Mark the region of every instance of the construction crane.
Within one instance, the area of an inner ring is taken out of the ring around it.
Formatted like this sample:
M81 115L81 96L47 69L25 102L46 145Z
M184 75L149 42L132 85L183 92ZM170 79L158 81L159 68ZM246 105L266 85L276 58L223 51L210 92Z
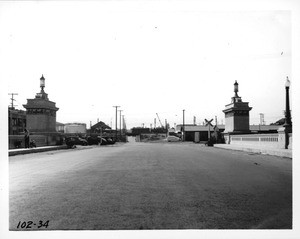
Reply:
M158 119L162 128L164 128L163 124L162 124L160 119L158 115L158 113L156 113Z

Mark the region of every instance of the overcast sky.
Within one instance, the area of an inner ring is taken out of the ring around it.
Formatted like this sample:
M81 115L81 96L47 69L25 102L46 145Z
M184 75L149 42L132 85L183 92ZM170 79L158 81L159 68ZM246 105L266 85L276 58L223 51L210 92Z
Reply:
M274 122L283 117L285 106L285 79L289 75L293 87L291 50L292 44L292 35L291 12L283 10L269 10L227 9L207 10L194 3L183 5L153 2L133 2L107 1L93 2L56 2L21 2L1 3L0 14L1 67L0 78L6 80L8 93L19 93L15 96L17 108L23 109L22 105L40 91L39 80L43 73L46 80L45 91L58 108L57 121L62 123L81 122L90 125L90 120L94 124L98 119L114 127L115 123L115 105L121 106L128 127L153 124L157 112L163 124L166 118L171 126L182 123L182 110L185 109L185 123L192 123L194 115L198 124L207 119L218 117L219 124L225 121L223 110L234 94L233 85L236 80L239 84L239 96L253 108L250 112L250 124L259 124L259 114L263 113L267 124ZM7 106L11 97L7 94Z

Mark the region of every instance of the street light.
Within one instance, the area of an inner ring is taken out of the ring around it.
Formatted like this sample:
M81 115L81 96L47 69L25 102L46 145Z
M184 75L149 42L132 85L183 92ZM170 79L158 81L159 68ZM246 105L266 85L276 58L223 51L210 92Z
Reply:
M234 86L235 97L238 97L238 93L237 95L238 89L238 85L237 81L235 81Z
M44 91L45 83L45 79L42 74L42 77L40 79L40 83L41 91L43 92Z
M287 76L285 85L286 93L286 103L285 118L285 122L283 126L285 129L285 149L288 149L289 141L289 136L288 134L292 132L292 126L290 110L289 101L289 94L290 82Z

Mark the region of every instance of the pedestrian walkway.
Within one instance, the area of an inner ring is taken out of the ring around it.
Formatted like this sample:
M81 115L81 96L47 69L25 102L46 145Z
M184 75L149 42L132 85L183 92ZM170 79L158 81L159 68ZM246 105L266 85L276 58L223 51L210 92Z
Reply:
M66 145L61 145L59 146L48 146L32 148L24 148L12 149L8 150L9 154L9 156L12 156L22 154L27 154L32 153L43 152L62 149L66 149L69 147Z
M250 145L240 145L222 144L215 144L214 147L219 148L235 150L242 151L257 153L265 154L270 155L284 157L292 158L292 150L290 149L284 149L268 148L261 146L262 147Z

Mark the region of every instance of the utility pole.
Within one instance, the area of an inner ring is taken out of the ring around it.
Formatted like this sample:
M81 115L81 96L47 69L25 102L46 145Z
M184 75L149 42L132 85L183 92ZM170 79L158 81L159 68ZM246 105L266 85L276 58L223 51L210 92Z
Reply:
M156 127L156 118L154 118L154 130Z
M218 142L218 134L217 130L218 126L217 128L218 123L217 120L217 116L215 116L215 125L216 123L214 132L215 134L216 142Z
M185 111L183 108L183 121L182 134L182 141L186 140L185 139Z
M11 93L7 94L12 96L11 99L11 108L14 109L14 104L15 98L14 100L14 95L18 95L18 93Z
M123 131L124 133L125 131L125 121L124 116L126 115L122 115L122 119L123 129L122 127Z
M119 110L120 114L120 123L119 121L120 127L120 140L122 136L121 127L121 116L122 118L121 113L123 110Z
M14 103L15 99L14 100L14 95L18 95L18 93L11 93L7 94L12 96L11 99L11 107L10 107L13 111L14 107ZM12 128L13 124L12 115L9 111L10 119L9 135L10 134L12 134Z
M116 117L115 115L116 119L115 126L115 132L116 130L115 135L115 141L117 141L117 110L118 112L117 108L121 107L119 106L112 106L116 108Z

